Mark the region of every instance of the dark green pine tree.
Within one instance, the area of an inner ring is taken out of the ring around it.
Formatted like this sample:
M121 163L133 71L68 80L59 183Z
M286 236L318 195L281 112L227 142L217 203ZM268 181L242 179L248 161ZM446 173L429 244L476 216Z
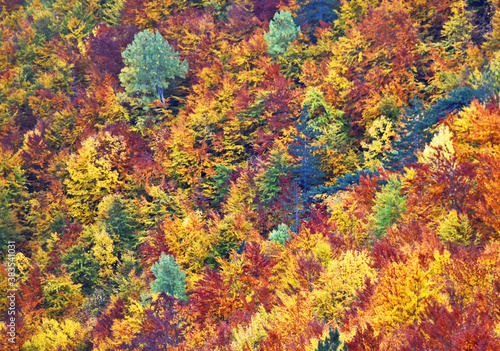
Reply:
M385 168L391 170L398 171L402 169L405 164L411 163L416 161L416 153L425 143L432 133L428 129L435 123L425 116L423 109L423 105L421 101L414 98L411 105L407 108L401 119L401 125L397 131L399 139L392 141L392 147L393 151L387 154L387 158L383 162Z
M76 284L81 284L83 293L87 295L92 294L97 284L98 280L99 265L92 256L90 250L89 243L80 242L65 253L61 259L62 265L71 276L71 280Z
M319 340L318 346L315 351L346 351L348 350L346 345L339 340L339 333L337 328L335 328L335 332L330 326L329 333L329 335L330 336L326 337L324 341Z
M20 232L19 228L20 228L17 218L12 210L9 202L9 198L7 189L0 184L0 246L2 250L2 253L0 253L0 258L4 255L7 250L6 246L8 245L9 241L18 242L21 240Z
M446 118L447 114L452 113L457 113L466 106L468 106L472 100L486 101L490 96L492 91L488 83L477 88L467 87L461 87L450 92L447 97L438 100L434 106L426 110L423 109L423 104L418 99L414 99L401 118L401 125L397 131L398 137L392 143L393 152L388 154L386 159L383 162L386 169L393 171L400 171L405 165L417 161L416 153L432 140L435 128L441 119Z
M308 109L306 104L300 117L296 122L297 134L292 135L294 142L289 145L288 152L299 162L296 166L288 169L291 175L291 186L288 191L284 191L282 203L286 213L289 213L287 221L292 222L291 231L298 232L299 221L307 219L308 205L312 202L315 195L321 193L320 187L324 182L324 173L320 168L321 159L316 153L324 148L316 144L320 134L319 130L315 127L314 123L308 123Z
M337 178L336 183L334 187L330 187L328 193L335 193L339 191L346 190L354 185L359 185L361 176L380 176L379 171L373 171L366 169L361 169L363 170L358 170L354 173L345 174L341 177Z
M233 172L231 168L223 164L214 166L216 174L212 176L210 180L214 183L215 193L212 195L214 199L210 202L211 206L218 206L229 193L229 181L230 177Z
M306 200L317 194L316 188L324 183L324 172L320 170L321 158L316 154L325 148L323 146L319 146L317 142L321 133L314 123L308 123L308 118L309 114L307 105L306 104L300 117L296 122L297 134L292 135L294 142L287 147L289 152L298 162L298 166L288 169L292 172L292 177L300 187L305 195Z
M284 221L290 224L290 230L295 233L298 233L299 227L300 222L309 218L307 215L308 210L307 205L306 196L295 181L290 181L287 186L283 186L282 189L283 193L281 197L281 203L283 207L283 213ZM289 178L286 180L290 180L290 176Z
M115 253L120 258L126 249L136 251L139 243L137 236L137 230L139 229L139 225L133 216L128 211L125 203L121 198L117 197L113 201L107 212L104 220L107 230L114 235L118 240L115 247Z
M313 28L319 25L320 21L327 23L332 23L338 18L336 11L340 9L341 4L340 0L297 0L297 9L295 12L296 16L294 21L303 28L307 24Z

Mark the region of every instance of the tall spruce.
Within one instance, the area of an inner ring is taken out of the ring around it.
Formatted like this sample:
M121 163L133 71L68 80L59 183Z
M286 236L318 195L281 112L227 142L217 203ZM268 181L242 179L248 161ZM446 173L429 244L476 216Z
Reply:
M329 336L326 337L324 341L320 340L318 344L318 346L315 351L347 351L347 347L344 343L340 341L339 336L340 336L339 332L337 328L335 328L335 332L330 326L329 332Z
M411 104L402 115L400 126L397 131L397 137L392 143L392 152L387 154L383 162L385 168L392 171L398 171L404 168L405 165L417 161L416 153L432 140L436 127L441 119L446 118L447 114L460 112L460 110L469 105L472 100L486 101L492 93L489 83L476 88L470 87L461 87L450 92L447 97L438 100L434 106L429 109L425 110L421 101L414 98Z
M340 10L341 0L297 0L297 8L295 11L295 22L302 27L306 25L313 27L318 26L320 22L331 23L335 21L338 17L336 11Z
M292 135L293 143L289 145L288 150L291 155L298 161L298 165L289 169L291 171L293 179L298 183L304 193L308 197L316 194L315 189L320 185L324 183L324 172L320 170L321 158L316 154L325 148L317 144L321 133L314 123L308 121L309 114L307 105L304 105L302 114L296 122L297 133Z
M320 169L321 158L316 154L324 148L318 145L318 140L321 133L315 125L315 123L309 123L308 118L309 114L307 105L304 105L302 114L296 122L297 133L292 135L293 143L289 145L288 150L291 155L296 159L297 165L288 169L291 175L292 185L291 189L284 193L283 200L283 205L286 211L291 214L293 220L292 231L297 232L300 221L306 219L307 209L314 196L320 193L319 188L324 182L324 173Z

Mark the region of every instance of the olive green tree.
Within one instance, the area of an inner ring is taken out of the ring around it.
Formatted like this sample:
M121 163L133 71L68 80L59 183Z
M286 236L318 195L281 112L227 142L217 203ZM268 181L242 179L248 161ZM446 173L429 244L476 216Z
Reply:
M185 77L188 70L188 65L185 60L181 62L179 58L179 54L163 37L157 30L155 33L145 30L135 35L134 40L123 52L122 55L125 66L120 73L119 78L129 96L133 98L139 98L139 102L145 103L149 103L156 99L163 103L165 102L164 91L173 81L177 77Z
M275 14L269 25L269 31L264 35L268 48L267 52L275 59L279 56L281 56L286 53L292 41L298 38L300 31L300 27L296 25L290 12L286 11L282 11Z

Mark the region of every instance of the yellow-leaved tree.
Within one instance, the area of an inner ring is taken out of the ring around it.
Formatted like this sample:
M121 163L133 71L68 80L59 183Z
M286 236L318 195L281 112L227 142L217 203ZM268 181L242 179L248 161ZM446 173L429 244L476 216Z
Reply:
M197 274L201 272L204 268L204 262L208 259L213 243L213 239L207 227L205 218L198 212L191 211L183 218L178 218L171 219L166 216L164 221L161 225L164 235L165 242L173 253L178 263L185 269L188 274L187 279L189 287L197 280Z
M93 245L91 250L95 261L100 265L99 273L99 277L106 280L110 278L114 275L114 265L118 262L118 258L114 254L114 248L115 246L113 240L110 235L106 230L106 225L101 222L97 222L96 224L92 225L88 228L92 236L92 241Z
M444 292L443 269L445 262L449 260L449 254L442 255L436 252L434 261L430 263L428 268L423 267L418 258L418 253L413 253L406 262L395 262L388 266L381 274L381 281L377 286L371 304L373 306L371 322L376 334L383 333L388 337L399 327L410 324L419 319L421 314L432 300L447 305L448 299Z
M42 290L43 290L44 304L45 309L50 317L58 317L65 314L66 315L79 308L83 301L83 297L81 293L81 284L74 284L71 280L69 275L55 276L50 274L44 279Z
M425 148L419 157L419 163L429 164L433 165L435 163L435 159L438 155L440 151L447 160L451 160L455 154L455 150L452 141L453 135L448 126L440 125L438 132L433 138L430 144L425 147Z
M104 133L101 137L92 136L83 141L81 147L76 154L71 155L67 165L68 177L65 181L70 207L70 214L75 218L83 223L89 223L94 219L99 201L106 195L110 194L120 186L121 182L119 173L113 165L121 160L125 152L126 146L124 142L120 137L114 136L108 133Z
M269 313L267 313L264 307L260 306L258 312L253 315L249 325L239 325L233 329L233 340L231 344L232 350L239 351L245 351L249 349L255 350L259 347L259 343L265 338L269 336L268 330L270 325L274 320L274 317Z
M71 350L83 348L85 344L85 334L86 330L82 324L69 318L59 321L48 318L43 318L40 324L37 326L35 334L23 344L23 350L30 351L43 351Z
M362 290L365 286L366 277L373 281L377 278L376 272L370 265L370 259L366 253L349 250L340 255L340 257L331 261L323 272L313 293L314 299L314 310L320 318L333 320L339 318L343 309L349 306L355 299L357 290Z
M312 341L303 338L308 335L311 322L315 320L312 298L309 292L304 290L296 294L287 294L283 292L278 292L278 296L281 303L272 310L272 314L268 330L272 331L279 340L282 345L302 344L305 349L308 349Z
M364 152L364 159L365 167L371 170L375 170L382 165L381 159L384 159L386 153L392 151L391 141L392 137L396 135L393 122L392 122L382 115L374 121L367 131L371 141L370 143L362 142L362 146L366 149Z

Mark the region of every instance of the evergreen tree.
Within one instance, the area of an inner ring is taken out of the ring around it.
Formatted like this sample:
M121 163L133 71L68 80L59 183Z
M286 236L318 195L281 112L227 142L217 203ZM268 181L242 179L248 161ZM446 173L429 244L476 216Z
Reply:
M161 256L157 262L152 266L151 270L156 278L150 285L153 293L159 293L164 292L169 295L184 301L187 300L186 291L186 274L180 269L180 265L177 263L172 255L166 255L162 252Z
M269 234L269 240L272 241L277 242L285 246L286 242L286 241L290 239L290 236L288 232L289 228L286 224L282 223L275 229Z
M317 26L322 21L327 23L331 23L337 19L336 10L339 10L341 4L339 0L297 0L298 9L294 12L297 16L295 19L296 23L302 27L307 24L313 27Z
M298 183L304 194L305 201L312 196L317 194L316 190L318 186L324 183L324 172L320 170L321 158L316 154L324 148L318 145L318 140L321 134L314 123L308 123L309 112L306 104L300 117L296 122L297 134L291 135L295 143L289 144L289 153L299 162L298 167L290 168L293 179Z
M23 240L22 233L27 228L23 227L21 222L18 217L21 212L27 198L26 187L26 179L24 173L20 167L12 162L15 158L6 153L5 154L0 146L0 246L3 251L0 254L1 259L7 252L6 246L10 240L17 242Z
M223 164L214 166L216 174L210 177L213 183L214 192L212 195L213 200L211 202L211 206L218 206L223 200L225 198L229 195L229 181L230 177L233 172L231 168Z
M329 332L329 336L326 337L324 341L320 340L316 349L316 351L347 351L347 346L342 342L339 339L340 334L337 328L335 328L335 332L330 326Z
M257 175L256 182L260 195L261 200L265 206L269 206L276 198L280 194L282 190L279 183L280 181L280 177L286 176L288 173L287 169L289 168L290 162L290 157L284 148L286 147L279 144L279 146L270 150L267 166L264 171Z
M179 54L163 37L158 31L152 34L149 30L145 30L135 35L134 40L126 49L122 54L125 66L119 76L120 80L124 86L127 93L132 97L139 95L142 102L147 103L157 98L164 104L164 91L173 81L177 77L185 77L188 70L188 65L185 60L181 62L179 58Z
M286 178L288 182L288 186L281 185L282 192L281 199L281 204L283 208L283 216L285 221L291 223L290 230L295 233L298 233L299 229L299 225L301 221L309 219L307 216L307 203L306 196L300 188L297 182L291 180L290 176Z
M354 173L345 174L341 177L337 178L335 186L329 189L329 193L335 193L342 190L346 190L348 188L359 184L361 176L378 176L380 175L378 171L373 171L365 169L361 169L363 170L358 170Z
M414 99L401 118L401 125L397 132L398 137L392 143L392 153L388 153L386 158L383 162L386 169L394 171L401 170L405 165L416 161L416 153L432 140L435 128L441 119L445 118L448 113L455 113L459 111L464 107L469 105L472 100L486 101L491 94L491 87L487 83L477 88L467 87L461 87L450 92L446 98L438 100L432 108L425 110L421 101Z
M21 240L20 231L20 227L17 219L14 213L11 208L9 201L8 190L0 183L0 246L3 251L0 257L2 257L7 250L7 246L9 241L17 242Z
M425 145L425 140L429 139L431 132L427 130L435 123L429 119L425 119L423 112L423 105L421 101L414 99L411 106L407 108L401 119L401 126L397 132L399 139L394 141L392 144L392 152L387 154L387 157L384 163L385 169L396 170L401 170L404 166L404 164L416 161L416 152Z
M88 244L81 242L73 247L65 253L61 260L62 263L67 272L71 274L71 279L74 284L80 284L82 288L82 292L87 295L92 294L97 283L99 269L99 265L93 258L91 253L89 251Z
M136 232L139 227L138 223L129 212L126 207L126 204L120 196L110 196L110 201L103 201L99 206L99 215L106 225L106 230L115 236L117 242L115 248L117 256L121 257L122 253L127 249L131 250L135 250L138 244L138 240L136 236Z
M288 50L290 43L297 38L300 31L300 27L295 25L291 13L287 11L282 11L275 14L269 25L269 31L264 35L268 48L267 52L275 59L279 56L281 56Z
M318 145L318 141L320 134L314 123L308 124L308 108L306 104L300 117L296 122L297 134L292 135L294 142L289 145L288 151L298 162L297 166L288 169L291 175L291 188L285 191L282 197L282 203L286 213L289 213L287 220L293 222L291 229L295 232L298 232L298 226L300 221L306 219L308 205L314 196L327 191L327 187L320 187L324 182L324 173L320 170L321 158L316 154L324 148Z
M378 194L375 195L375 204L373 208L374 212L373 218L373 222L375 230L375 235L380 238L384 232L397 220L406 209L407 198L403 195L401 195L402 185L398 178L391 178Z

